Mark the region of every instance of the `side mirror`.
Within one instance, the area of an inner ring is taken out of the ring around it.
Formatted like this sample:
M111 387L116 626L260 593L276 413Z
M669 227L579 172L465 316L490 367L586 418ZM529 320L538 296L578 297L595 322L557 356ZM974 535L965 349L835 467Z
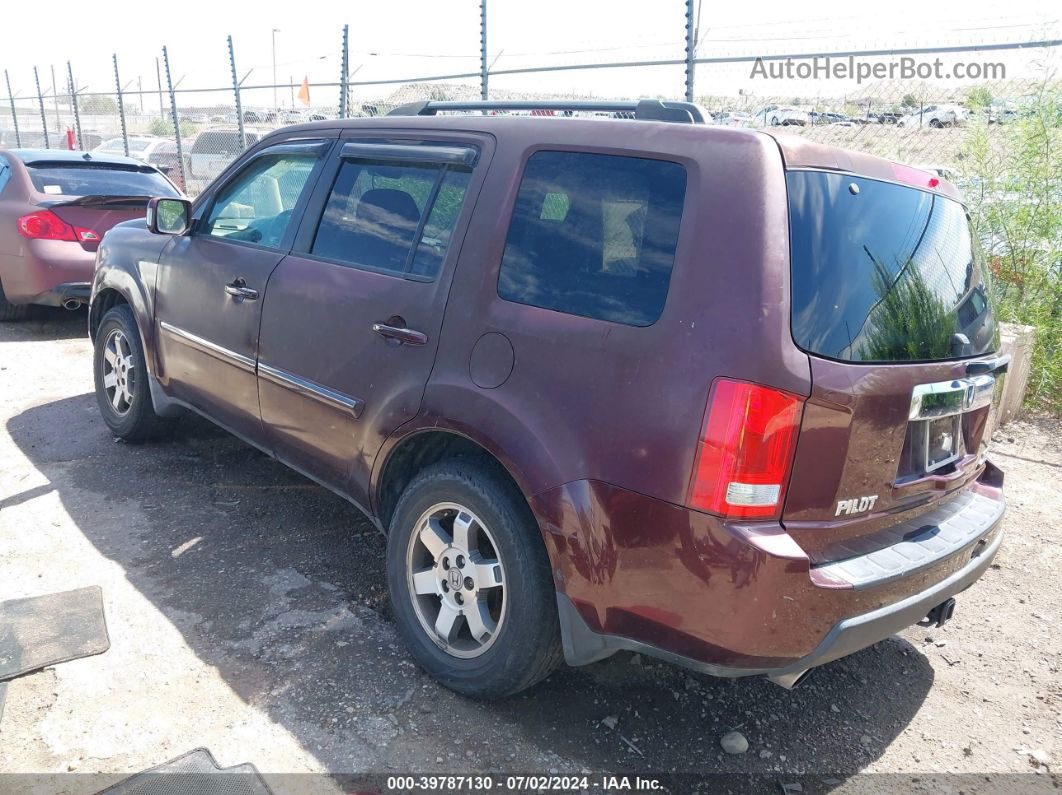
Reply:
M156 234L182 235L190 229L191 217L191 201L181 198L156 197L149 200L146 212L146 219L149 231Z

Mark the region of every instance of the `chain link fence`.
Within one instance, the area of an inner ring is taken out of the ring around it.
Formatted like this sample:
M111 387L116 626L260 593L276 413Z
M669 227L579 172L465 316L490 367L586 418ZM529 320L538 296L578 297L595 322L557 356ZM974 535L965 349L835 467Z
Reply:
M422 100L593 100L645 97L697 101L718 125L770 129L936 171L961 187L996 278L1000 319L1033 325L1038 329L1029 400L1062 413L1062 150L1062 82L1057 78L1062 41L1041 36L1036 40L956 46L947 43L857 51L758 55L740 52L705 55L699 51L724 46L725 38L702 38L697 0L677 0L667 9L675 29L671 43L639 44L633 31L625 47L521 53L487 48L487 0L481 0L474 30L469 16L461 53L446 55L449 73L379 72L366 78L350 58L348 29L337 30L330 53L305 53L303 62L334 64L334 82L299 80L273 58L270 82L249 80L266 72L265 65L241 66L232 37L193 53L176 53L181 65L196 69L190 86L164 46L153 67L130 80L118 55L94 64L93 78L110 77L91 86L82 83L72 62L59 69L6 63L0 101L0 147L42 147L127 153L162 170L191 197L198 194L249 146L274 129L298 122L384 115L399 105ZM645 53L645 60L600 62L583 60L617 48ZM577 79L583 89L544 91L558 74ZM749 47L771 46L746 30ZM471 44L478 33L479 53Z
M521 90L541 72L578 71L585 75L616 69L650 71L674 84L674 91L660 99L692 97L721 125L773 128L824 143L871 153L935 170L961 181L969 129L984 125L990 147L1007 147L1007 127L1025 116L1050 80L1050 66L1039 76L961 82L915 78L862 80L857 88L831 93L828 80L802 80L801 75L828 56L837 64L855 59L868 70L901 58L927 60L944 52L990 74L990 57L1031 48L1043 53L1042 63L1057 63L1061 42L1048 40L978 47L952 47L787 56L698 58L691 28L694 2L686 2L686 57L651 61L492 68L486 57L486 27L481 28L480 70L454 74L362 81L350 73L347 30L337 31L335 49L341 68L335 83L296 81L246 85L249 72L241 78L232 38L210 55L209 69L218 72L213 86L186 86L171 73L170 53L163 47L151 85L126 81L118 55L112 58L113 88L81 89L71 62L61 72L8 67L1 90L8 91L0 111L0 146L45 147L126 153L160 168L190 195L196 195L245 149L273 129L305 121L382 115L400 104L421 100L533 99L558 98L558 94ZM762 71L756 92L717 90ZM563 99L589 99L574 92ZM472 53L462 65L476 63Z

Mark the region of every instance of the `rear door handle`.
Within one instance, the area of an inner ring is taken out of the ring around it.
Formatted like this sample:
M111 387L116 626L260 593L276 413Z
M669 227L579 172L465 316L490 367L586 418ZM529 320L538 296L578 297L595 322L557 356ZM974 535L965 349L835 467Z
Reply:
M385 324L386 323L374 323L372 327L373 331L389 340L394 340L401 344L417 345L417 346L426 344L428 340L427 334L402 326Z
M256 300L259 295L258 291L252 288L246 287L246 281L242 278L236 278L230 283L225 285L224 289L227 294L237 300Z

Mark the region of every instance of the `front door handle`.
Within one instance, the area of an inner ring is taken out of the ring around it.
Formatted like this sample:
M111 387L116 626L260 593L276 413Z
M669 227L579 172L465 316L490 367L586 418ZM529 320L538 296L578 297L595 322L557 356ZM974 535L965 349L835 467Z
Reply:
M398 344L423 345L427 343L428 339L427 335L421 332L408 328L403 325L393 325L385 323L373 323L372 330L390 341L395 340Z
M243 300L256 300L259 295L258 291L252 288L247 287L244 279L238 277L224 287L225 293L238 301Z

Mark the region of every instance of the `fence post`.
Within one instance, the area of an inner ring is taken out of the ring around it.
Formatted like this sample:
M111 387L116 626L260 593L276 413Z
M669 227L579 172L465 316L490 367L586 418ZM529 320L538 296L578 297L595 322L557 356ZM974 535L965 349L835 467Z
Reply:
M159 103L160 107L160 121L165 118L165 113L163 95L161 77L161 70L158 57L156 57L155 60Z
M344 24L343 28L341 58L340 94L339 101L339 108L338 119L346 119L348 115L348 95L349 57L349 25Z
M45 111L43 97L40 86L38 71L36 66L33 68L42 125L44 144L45 149L50 148L50 143L47 126L46 112Z
M188 187L182 143L175 98L175 93L168 56L167 46L163 46L162 51L167 83L171 106L171 114L174 130L179 171L181 178L181 187L184 192L188 193Z
M481 76L481 99L486 101L489 97L488 78L487 33L487 0L481 0L481 40L480 44Z
M695 49L696 45L694 19L694 0L686 0L686 36L685 55L686 63L685 86L685 97L687 102L693 102L694 98L695 66Z
M78 148L83 150L84 146L78 104L78 100L75 81L73 76L71 62L67 61L68 71L68 75L69 89L77 139Z
M123 97L118 68L117 56L115 52L112 57L113 61L116 85L117 100L123 143L124 154L129 157L129 150L128 135L127 131Z
M246 141L244 121L242 110L240 88L235 63L233 40L231 34L227 38L228 49L235 99L235 103L240 145L240 151L246 150Z
M8 71L5 68L5 79L9 96L12 118L16 141L16 145L21 148L21 139L16 109Z

